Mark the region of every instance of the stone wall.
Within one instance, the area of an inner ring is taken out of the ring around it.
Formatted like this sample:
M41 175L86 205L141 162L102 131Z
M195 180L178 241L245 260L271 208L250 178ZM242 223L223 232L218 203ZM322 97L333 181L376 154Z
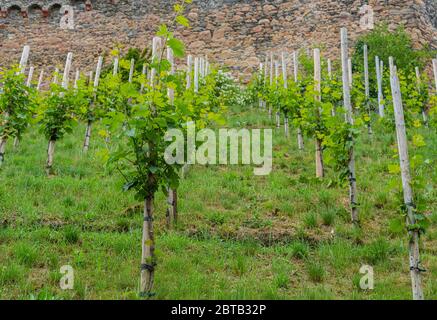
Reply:
M233 0L194 0L187 13L192 25L190 31L179 27L177 32L187 44L187 52L194 54L207 54L211 60L228 65L239 73L248 74L255 68L267 51L292 50L316 45L322 47L322 54L336 56L339 51L339 29L343 26L348 27L352 40L365 31L360 26L361 19L360 8L367 3L373 7L375 23L386 21L393 27L400 24L405 24L407 30L412 36L417 47L428 44L437 49L436 12L437 5L435 0ZM22 46L28 43L31 47L31 63L38 66L50 66L61 65L68 51L73 51L75 65L89 70L99 54L105 53L118 44L143 47L150 44L153 35L160 23L171 21L173 0L29 0L0 0L0 66L18 60ZM66 12L64 5L71 5L74 13L74 29L61 29L60 24L63 14L67 16L72 12Z

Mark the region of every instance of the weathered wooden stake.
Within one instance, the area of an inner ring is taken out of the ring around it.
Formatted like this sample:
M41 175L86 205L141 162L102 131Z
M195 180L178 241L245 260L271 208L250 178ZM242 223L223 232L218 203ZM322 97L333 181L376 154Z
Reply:
M405 124L400 85L395 65L391 56L390 59L390 79L394 110L399 156L400 163L404 201L407 211L407 222L410 227L416 225L415 210L413 192L411 184L412 183L410 171L410 166L408 150L408 143ZM420 257L419 246L419 239L420 235L418 229L413 229L409 231L409 252L410 272L412 284L413 300L423 300L424 296L422 288L421 277Z
M28 60L30 52L30 47L27 45L23 47L23 49L19 65L20 71L22 73L24 73L25 69L27 65Z
M370 93L369 74L368 53L368 46L364 44L364 77L365 87L366 105L368 116L370 119L367 125L368 129L368 134L370 135L373 133L371 125L371 115L372 117L370 110Z
M98 59L93 86L94 88L94 100L90 108L93 108L95 102L96 96L95 96L97 88L99 84L100 76L103 63L103 58L101 55ZM83 146L83 152L85 152L86 153L89 149L90 140L92 127L92 120L88 120L87 123L85 138ZM132 68L132 64L131 64L131 70Z
M78 69L76 69L75 77L74 82L74 89L77 89L78 87L78 82L80 78L80 70Z
M276 88L278 88L279 76L279 62L277 61L275 61L275 84ZM280 113L279 109L277 109L275 114L276 120L276 128L280 129Z
M328 78L331 82L332 78L332 64L331 59L328 58L327 62L328 74ZM331 115L334 116L336 115L336 107L334 104L331 111Z
M259 68L258 80L261 81L263 79L263 75L264 65L263 63L260 63ZM261 98L259 98L258 101L258 105L261 110L263 106L263 102Z
M435 84L435 91L437 95L437 59L433 59L432 61L433 65L433 69Z
M90 71L88 75L88 86L92 86L93 82L93 71Z
M143 93L145 85L145 81L147 81L147 68L146 64L143 64L142 71L143 81L141 83L140 89L140 93Z
M321 100L321 68L320 53L320 49L316 48L314 51L314 83L316 95L315 100L320 103ZM324 178L324 172L323 155L322 140L316 136L315 142L316 152L315 156L316 164L316 178ZM317 111L318 117L322 117L321 111L319 106Z
M53 136L49 141L48 143L47 154L47 161L46 166L47 174L51 174L54 161L54 156L56 140L55 140ZM69 74L71 69L72 59L73 55L70 51L67 55L67 57L64 69L62 83L62 87L67 90L68 86L69 78ZM57 79L58 69L56 69L55 72L55 77L53 80L54 83L57 83Z
M293 60L294 76L294 80L296 84L298 81L298 56L297 51L294 51L293 54ZM303 150L304 148L304 141L301 127L299 126L297 129L298 150Z
M155 247L153 225L153 205L154 197L155 196L151 195L145 199L144 208L144 216L142 236L142 245L141 268L140 290L140 294L143 296L150 297L152 294L153 285L154 281L154 271L156 266L155 259Z
M53 84L58 84L58 80L59 70L58 68L55 68L55 70L52 81Z
M40 72L40 73L37 86L36 89L39 92L41 89L42 84L44 76L44 70L43 68Z
M118 72L119 60L119 58L117 57L114 58L113 67L113 76L116 76Z
M133 58L131 59L130 68L128 82L131 83L133 82L133 78L135 69L135 59Z
M172 219L174 223L177 223L178 212L177 211L177 189L168 188L168 193L167 202L168 206L167 209L167 226L170 227ZM167 47L167 59L171 66L169 72L172 76L175 72L175 66L173 50L169 47ZM173 105L174 103L174 97L175 93L173 88L168 88L167 92L170 104Z
M421 94L421 79L420 74L419 67L415 67L415 71L417 87L418 93ZM426 126L428 126L428 117L426 111L426 106L422 106L422 110L421 111L423 120L423 124Z
M198 93L199 89L199 58L197 57L195 57L194 62L194 92L197 93Z
M155 60L159 59L159 52L161 45L161 38L159 37L154 37L152 41L152 61L155 62L157 62ZM155 67L154 69L153 67L151 71L150 82L150 86L153 87L154 87L156 71Z
M281 65L282 63L282 73L283 77L284 87L286 90L288 87L288 83L287 66L285 52L282 52L282 57L281 55L282 60ZM288 116L285 112L284 114L284 129L285 137L288 137L289 135L289 125Z
M191 88L192 82L192 71L193 57L192 55L188 55L187 60L187 69L186 82L186 86L187 90Z
M384 116L384 110L385 108L383 102L384 96L383 98L382 80L383 74L382 76L381 69L381 65L382 61L380 61L379 57L375 55L375 65L377 80L378 101L378 105L379 115L382 119Z
M30 87L31 85L32 80L34 72L34 68L32 65L29 70L28 76L26 84L26 86Z
M348 57L349 54L348 49L348 42L347 29L342 27L341 32L341 48L342 70L343 93L344 107L346 110L346 120L350 125L354 124L353 114L351 100L349 79L350 79L350 69L348 61L351 61ZM349 177L349 183L351 215L352 222L357 224L359 221L358 212L357 189L355 167L355 157L354 148L350 146L349 153L349 161L348 165Z

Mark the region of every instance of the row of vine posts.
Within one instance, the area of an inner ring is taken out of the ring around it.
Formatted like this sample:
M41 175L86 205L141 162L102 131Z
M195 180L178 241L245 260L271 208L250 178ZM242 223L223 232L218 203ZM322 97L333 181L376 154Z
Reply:
M401 91L397 68L394 59L390 56L389 63L390 88L394 110L395 124L404 202L407 212L407 228L409 236L409 261L413 299L423 301L424 297L421 280L421 274L424 270L420 266L420 259L419 244L420 230L416 227L415 206L411 180L410 163L408 151L408 144ZM354 125L354 113L351 101L351 90L353 85L352 61L349 55L347 28L342 28L340 33L341 45L341 75L343 104L346 123L351 129ZM355 165L354 134L349 134L348 138L347 159L347 169L349 185L349 201L352 223L359 225L357 182ZM274 55L271 51L266 57L265 62L261 63L257 77L264 88L269 86L275 91L281 90L278 86L279 72L279 62L274 59ZM313 50L314 68L314 90L315 98L313 102L316 107L316 122L321 117L322 109L318 106L321 100L321 74L320 49L316 48ZM377 89L378 113L381 118L386 117L383 87L384 63L379 57L375 56L375 67ZM364 105L370 119L371 116L369 72L368 55L368 48L365 44L363 48L364 56L364 91L365 96ZM322 139L315 133L316 165L316 177L322 178L324 174ZM266 101L265 95L260 93L258 105L260 109L268 110L268 115L271 120L274 106ZM287 70L286 53L282 52L280 56L284 89L287 90ZM298 75L299 64L297 51L292 51L294 82L298 87L299 83ZM298 149L302 150L304 146L301 126L297 124L297 133ZM435 94L437 94L437 59L432 59L435 87ZM285 137L289 136L289 115L284 111L284 117ZM327 59L328 77L331 81L332 75L332 61ZM280 109L276 108L276 127L280 128ZM426 126L428 121L426 109L422 108L423 121ZM421 78L417 66L415 71L419 89ZM369 136L373 133L370 120L366 123ZM332 116L335 116L335 108L332 108Z

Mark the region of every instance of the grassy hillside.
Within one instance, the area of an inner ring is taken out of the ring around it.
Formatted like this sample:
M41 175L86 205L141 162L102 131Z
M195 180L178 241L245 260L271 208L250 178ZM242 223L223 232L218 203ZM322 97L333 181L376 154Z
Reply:
M364 131L357 145L357 171L362 229L351 226L348 208L348 189L331 183L336 178L330 168L324 181L315 179L314 143L307 139L305 152L298 152L294 128L289 139L284 139L283 130L277 130L274 139L274 170L268 177L254 177L252 168L245 166L194 166L180 187L179 196L180 222L172 231L165 228L165 196L159 193L156 203L157 210L156 227L158 265L156 272L155 290L158 299L411 299L411 293L406 235L391 232L389 226L391 219L399 215L399 203L389 184L388 164L393 162L391 149L395 146L395 134L383 134L381 128L376 127L374 136L370 139ZM44 170L46 146L43 136L34 128L27 133L18 149L14 151L10 141L7 147L6 162L0 173L0 299L137 299L141 246L142 204L135 201L132 194L122 192L123 177L105 171L99 155L104 146L103 140L95 135L89 156L82 156L81 150L84 128L80 126L57 146L55 161L56 175L48 178ZM424 274L424 289L426 299L437 299L437 172L436 168L437 133L422 129L427 143L427 157L433 161L423 172L429 183L424 196L428 204L427 213L433 223L422 240L422 261L427 270ZM228 124L233 127L257 127L270 126L267 116L258 110L231 114ZM375 288L372 292L359 290L359 269L364 264L373 265L375 273ZM59 267L68 264L75 269L75 286L73 290L61 291Z

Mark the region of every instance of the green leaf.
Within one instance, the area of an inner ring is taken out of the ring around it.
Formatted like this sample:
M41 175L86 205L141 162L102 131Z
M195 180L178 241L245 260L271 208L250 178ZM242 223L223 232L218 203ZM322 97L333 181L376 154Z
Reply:
M391 219L389 222L389 229L391 233L395 234L399 234L405 231L405 224L401 218Z
M187 18L181 15L180 15L176 17L176 22L183 26L188 27L190 26L189 21Z
M172 49L175 56L176 57L183 57L185 53L185 50L183 42L175 38L173 38L168 40L168 46Z

